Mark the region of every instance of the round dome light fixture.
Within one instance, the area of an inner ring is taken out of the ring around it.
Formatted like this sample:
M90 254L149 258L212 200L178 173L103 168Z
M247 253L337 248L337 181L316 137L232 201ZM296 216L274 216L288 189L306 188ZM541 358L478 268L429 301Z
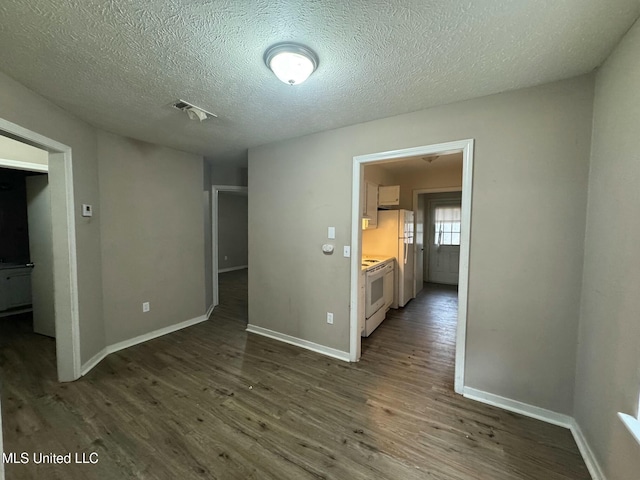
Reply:
M319 63L317 55L310 49L302 45L294 43L279 43L271 47L265 52L264 59L265 63L282 82L291 85L296 85L305 81L316 69Z

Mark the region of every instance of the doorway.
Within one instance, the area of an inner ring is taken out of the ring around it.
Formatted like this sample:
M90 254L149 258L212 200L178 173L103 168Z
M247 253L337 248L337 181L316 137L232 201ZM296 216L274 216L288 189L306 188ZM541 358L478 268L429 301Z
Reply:
M237 275L245 275L248 268L248 237L247 233L248 225L247 209L248 205L248 187L236 186L213 185L212 190L212 233L213 245L212 260L213 282L213 307L219 306L221 298L221 291L225 292L229 289L221 288L221 274L231 278L229 279L235 282ZM235 274L231 272L242 272Z
M0 168L0 318L10 317L9 321L19 319L15 316L22 314L23 318L29 320L29 329L38 334L55 338L55 320L53 294L53 257L52 248L50 194L47 174L13 169Z
M425 194L421 195L424 201L424 214L425 234L424 257L416 261L422 261L425 282L447 285L459 285L459 267L461 236L461 193L457 192L439 194Z
M456 334L454 390L458 393L463 391L467 308L471 211L473 159L473 139L458 141L353 157L352 215L351 299L350 336L350 361L358 361L361 354L360 319L364 302L360 299L362 242L363 234L362 212L363 202L361 187L364 182L364 167L368 165L405 161L410 158L420 158L426 161L436 159L440 156L455 154L462 154L462 195L460 231L461 244L459 262L459 286L457 295L458 307ZM413 193L416 204L420 201ZM419 233L418 227L415 232Z
M413 206L416 216L420 220L416 225L416 257L415 262L416 280L415 295L423 288L423 282L433 281L429 279L429 263L431 242L435 240L429 234L436 227L431 225L429 214L430 207L429 203L431 199L444 198L455 198L461 207L461 197L462 187L439 187L435 188L413 189ZM459 248L458 255L457 279L454 285L458 285L459 279Z
M59 382L72 381L81 376L79 322L78 290L75 216L71 148L6 120L0 119L0 143L6 145L11 144L14 148L6 147L0 157L0 167L19 170L48 174L48 183L51 194L51 237L54 262L53 267L53 290L54 318L56 342L56 362ZM42 156L35 159L25 155L22 147L35 147L44 152Z

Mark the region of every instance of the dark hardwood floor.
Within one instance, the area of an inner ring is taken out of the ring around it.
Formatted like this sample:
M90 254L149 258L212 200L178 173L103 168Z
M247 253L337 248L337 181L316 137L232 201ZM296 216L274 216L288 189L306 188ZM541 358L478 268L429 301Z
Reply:
M221 275L221 303L209 321L111 355L86 376L68 385L55 382L54 341L30 333L29 318L0 319L0 366L3 382L2 403L6 452L99 453L96 465L7 465L7 479L325 479L493 479L583 479L590 478L569 431L462 398L452 391L456 296L451 287L429 286L402 311L391 311L386 321L363 344L363 358L358 364L349 364L245 332L247 305L246 270Z

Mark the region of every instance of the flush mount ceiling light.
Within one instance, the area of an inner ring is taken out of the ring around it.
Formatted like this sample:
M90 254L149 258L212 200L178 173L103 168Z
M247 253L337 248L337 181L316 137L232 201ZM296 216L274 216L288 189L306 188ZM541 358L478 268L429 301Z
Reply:
M315 70L319 63L317 55L310 49L302 45L293 43L279 43L271 47L265 52L264 59L265 63L281 81L290 85L296 85L305 81Z

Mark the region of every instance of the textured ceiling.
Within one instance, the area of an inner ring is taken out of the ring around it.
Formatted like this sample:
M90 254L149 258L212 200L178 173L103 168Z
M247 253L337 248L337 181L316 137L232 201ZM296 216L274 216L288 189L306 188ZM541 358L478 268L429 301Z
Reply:
M1 0L0 5L0 70L94 125L121 134L209 156L218 161L241 162L248 147L469 98L530 86L586 73L599 66L640 13L639 0L419 0L394 2L387 0L289 0ZM262 62L263 53L270 45L282 41L298 41L317 51L321 65L306 83L292 88L278 81ZM197 123L167 105L180 97L217 114L219 118Z

